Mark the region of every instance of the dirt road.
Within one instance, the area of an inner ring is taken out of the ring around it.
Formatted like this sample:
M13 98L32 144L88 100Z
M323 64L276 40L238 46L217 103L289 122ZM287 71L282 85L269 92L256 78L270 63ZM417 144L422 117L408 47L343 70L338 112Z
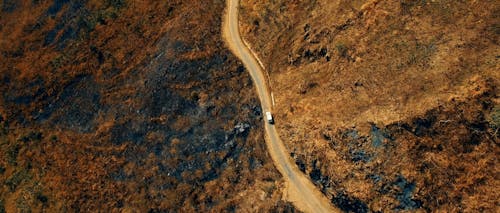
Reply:
M340 212L331 205L329 201L298 168L293 162L278 134L275 127L266 122L265 128L267 134L266 143L269 152L276 166L285 179L287 189L284 189L286 199L294 203L296 207L305 212ZM223 37L233 53L240 58L250 74L256 87L257 92L260 99L262 108L264 112L268 111L272 111L272 103L270 93L266 84L266 79L263 73L263 69L259 63L256 55L252 54L248 46L246 46L240 35L239 31L238 12L239 0L227 0L227 5L226 12L224 16L223 31Z

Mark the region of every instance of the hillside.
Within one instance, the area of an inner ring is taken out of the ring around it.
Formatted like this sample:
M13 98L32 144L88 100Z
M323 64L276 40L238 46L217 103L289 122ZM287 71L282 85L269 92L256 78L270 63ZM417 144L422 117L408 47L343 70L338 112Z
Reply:
M495 212L500 195L496 189L500 186L498 179L499 128L500 102L498 98L499 72L499 32L498 17L500 5L497 1L453 1L447 0L425 1L405 0L395 1L362 0L350 1L340 0L272 1L250 0L242 2L240 21L243 35L262 61L270 77L270 89L274 92L276 123L280 134L298 165L336 205L346 211L354 212L411 210L438 211Z
M0 212L89 212L98 209L104 212L233 211L243 209L254 211L293 211L293 206L281 200L280 177L265 149L260 107L249 76L242 65L224 46L220 36L221 17L225 5L223 1L166 1L98 0L78 1L66 0L44 1L26 1L2 0L0 7Z

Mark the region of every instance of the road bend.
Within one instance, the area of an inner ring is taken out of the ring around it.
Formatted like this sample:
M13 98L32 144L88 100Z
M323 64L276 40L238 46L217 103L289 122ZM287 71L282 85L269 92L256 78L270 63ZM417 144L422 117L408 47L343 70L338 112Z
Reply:
M306 212L341 212L331 205L329 201L298 168L292 160L287 151L276 130L275 126L265 122L266 140L266 145L275 165L282 175L285 181L286 190L284 189L286 199L292 202L299 209ZM241 37L239 30L238 14L239 0L227 0L227 2L223 25L223 37L230 49L243 63L249 72L255 85L261 104L263 112L272 111L272 102L270 93L266 83L266 79L263 73L263 69L259 64L256 55L252 54L248 46L246 46Z

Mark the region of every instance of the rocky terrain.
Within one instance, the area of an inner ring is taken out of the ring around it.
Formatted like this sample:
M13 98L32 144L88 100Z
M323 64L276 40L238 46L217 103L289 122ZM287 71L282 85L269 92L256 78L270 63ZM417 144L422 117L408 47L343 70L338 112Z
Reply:
M500 195L496 189L500 187L498 170L500 107L498 92L500 75L498 61L500 57L498 17L500 6L497 1L406 0L394 1L362 0L351 1L341 0L272 1L250 0L241 2L242 34L262 61L270 78L270 89L274 92L276 121L280 134L298 165L330 199L332 203L347 212L384 212L391 211L496 212Z
M280 177L265 149L261 112L250 78L241 64L224 46L220 36L221 18L225 1L176 1L91 0L85 1L60 0L48 1L28 1L2 0L0 7L0 212L86 212L98 210L106 212L160 212L171 211L192 212L197 211L230 212L244 209L250 211L295 211L290 204L281 200Z

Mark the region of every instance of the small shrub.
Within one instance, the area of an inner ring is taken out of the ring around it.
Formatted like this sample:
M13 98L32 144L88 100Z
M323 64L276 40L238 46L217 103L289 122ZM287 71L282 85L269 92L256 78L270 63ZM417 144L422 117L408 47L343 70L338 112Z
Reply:
M31 131L27 134L22 136L18 139L18 141L27 142L34 141L32 142L37 142L41 141L42 137L42 133L41 132Z
M498 129L500 128L500 106L496 106L491 112L488 120L490 128L491 128L498 133Z
M120 9L126 6L127 3L126 0L106 0L106 3L107 5L117 9Z
M170 6L167 11L167 17L173 16L172 15L174 11L174 7Z
M336 49L340 56L344 58L347 58L348 56L347 51L348 53L348 49L345 44L341 43L340 43L336 45Z
M25 180L30 178L30 177L27 171L27 170L22 169L24 170L19 171L14 174L8 179L5 181L5 185L7 185L10 191L13 192L14 192L19 185Z
M19 144L14 144L10 146L9 146L6 152L7 162L11 165L17 165L17 158L20 148L21 148Z
M80 28L84 30L82 31L86 33L92 32L97 24L97 17L95 17L91 15L86 15L88 16L82 16L78 21L78 25L82 27Z
M8 129L6 125L5 124L1 124L0 122L0 135L7 135L8 133Z
M42 133L41 132L37 132L31 131L28 135L29 138L33 141L41 141L42 137Z
M4 201L2 200L0 200L0 213L6 213L6 212L4 205Z
M61 54L59 55L50 61L50 66L51 64L52 68L57 69L59 68L66 63L67 59L66 59L65 55Z
M435 45L434 41L432 41L428 43L416 43L414 48L410 49L410 53L409 54L407 63L408 65L421 64L428 65L431 58L434 53L436 52L437 48Z
M0 4L0 11L3 12L7 12L9 13L15 11L18 6L19 6L19 3L20 2L11 0L5 1L6 0L2 1L2 4Z
M411 13L411 11L414 7L421 6L426 6L424 5L428 2L425 0L400 0L400 4L402 15L407 15Z
M494 24L489 27L488 26L488 30L496 34L496 35L500 35L500 23L496 23Z
M24 135L20 137L19 136L18 141L27 142L29 141L29 139L27 135Z
M195 101L193 102L197 102L200 98L198 92L194 91L192 92L191 92L190 96L190 100Z
M37 193L36 198L38 200L44 204L46 204L48 201L48 197L44 195L41 193Z

